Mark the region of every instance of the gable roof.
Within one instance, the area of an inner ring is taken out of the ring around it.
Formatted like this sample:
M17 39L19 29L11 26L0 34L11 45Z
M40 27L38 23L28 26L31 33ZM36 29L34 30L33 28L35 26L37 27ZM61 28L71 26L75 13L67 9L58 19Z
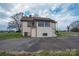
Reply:
M56 23L56 21L49 18L39 17L31 17L23 16L21 20L22 22L25 21L47 21L51 22Z

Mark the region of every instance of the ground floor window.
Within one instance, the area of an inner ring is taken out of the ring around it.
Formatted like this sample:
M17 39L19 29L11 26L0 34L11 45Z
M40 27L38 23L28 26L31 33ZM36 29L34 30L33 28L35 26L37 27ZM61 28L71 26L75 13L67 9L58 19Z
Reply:
M43 33L43 36L47 36L47 33Z

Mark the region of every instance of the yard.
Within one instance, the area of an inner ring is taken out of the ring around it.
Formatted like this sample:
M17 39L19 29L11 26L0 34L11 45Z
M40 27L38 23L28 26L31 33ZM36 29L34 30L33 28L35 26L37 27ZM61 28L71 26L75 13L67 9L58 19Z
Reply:
M39 56L73 56L71 55L75 56L79 56L79 33L75 32L60 32L58 33L58 37L52 38L36 38L38 39L32 38L22 38L21 33L19 32L8 32L10 33L6 32L0 32L0 41L1 39L0 44L0 56L9 55L15 55L15 56L19 55L23 55L24 57L24 55ZM60 39L62 38L65 40ZM68 38L65 38L66 37ZM20 38L22 39L19 39ZM14 40L11 40L12 39ZM19 40L16 40L17 39Z
M0 32L0 40L12 39L21 38L22 36L20 32Z
M51 51L41 50L43 51L31 52L22 51L18 52L12 51L5 52L7 51L2 51L0 52L0 56L79 56L79 51L77 50L72 50L60 51Z
M23 38L22 37L21 32L0 32L0 40L13 39ZM79 33L77 32L58 32L57 35L57 37L62 37L63 38L73 36L75 36Z
M59 37L64 37L62 38L67 37L75 36L79 35L79 32L58 32L57 35Z

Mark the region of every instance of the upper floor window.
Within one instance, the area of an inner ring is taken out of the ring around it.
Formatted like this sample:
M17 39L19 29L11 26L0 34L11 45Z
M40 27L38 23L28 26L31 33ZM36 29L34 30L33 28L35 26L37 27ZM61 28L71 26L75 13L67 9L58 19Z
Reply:
M44 27L44 22L40 22L42 21L38 22L38 26L40 27Z
M45 22L45 27L50 27L50 22Z
M35 23L33 22L27 22L27 26L30 27L34 27L35 25Z
M39 23L38 21L38 26L41 27L50 27L50 22L40 21Z

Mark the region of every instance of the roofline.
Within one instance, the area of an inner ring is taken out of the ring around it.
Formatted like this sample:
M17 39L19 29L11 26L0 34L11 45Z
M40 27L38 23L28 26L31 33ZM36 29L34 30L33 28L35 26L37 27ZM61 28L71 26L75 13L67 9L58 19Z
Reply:
M19 21L23 22L34 21L44 21L56 23L58 22L49 18L51 20L41 20L37 19L29 20L23 19L23 16L22 19ZM27 16L26 18L28 18ZM25 17L25 16L24 15L24 17ZM37 16L37 18L38 18L38 17Z
M58 23L56 21L48 20L21 20L21 22L27 22L32 21L30 22L35 21L45 21L49 22Z

